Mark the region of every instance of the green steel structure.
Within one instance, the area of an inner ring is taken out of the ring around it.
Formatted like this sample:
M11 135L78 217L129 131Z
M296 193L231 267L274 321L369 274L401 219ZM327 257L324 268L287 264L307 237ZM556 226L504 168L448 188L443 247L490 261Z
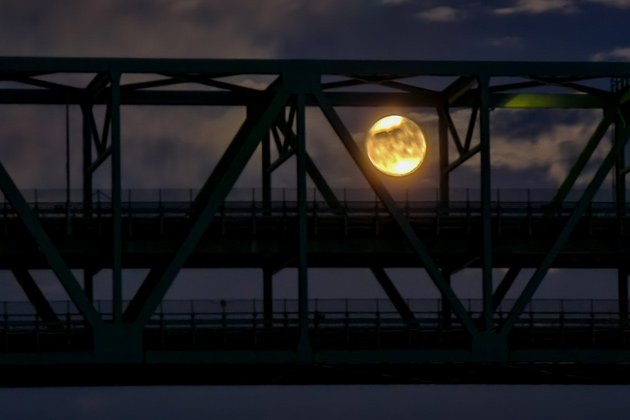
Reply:
M66 105L80 108L83 116L83 200L52 203L37 203L27 198L0 163L0 187L6 200L0 220L0 268L12 272L37 314L26 321L5 308L0 329L0 382L6 385L168 383L578 382L628 382L627 365L630 361L627 276L629 254L625 150L630 131L630 64L625 63L144 59L0 57L0 105ZM240 107L247 110L244 121L203 185L190 201L133 205L122 190L121 157L124 152L123 109L127 105ZM503 203L491 194L492 144L489 114L496 108L539 109L595 109L603 116L552 200ZM397 200L368 160L338 109L392 106L434 110L439 122L439 195L432 203ZM192 267L260 268L264 284L263 302L246 316L226 312L229 302L204 311L190 310L184 319L162 312L163 298L181 269ZM565 309L537 312L532 298L552 267L617 269L619 297L601 320L593 310L577 314ZM308 295L308 267L369 267L388 297L387 310L376 309L369 313L318 309ZM306 109L319 108L349 156L371 187L377 203L350 203L334 189L307 151ZM396 288L386 269L394 267L422 267L442 294L440 307L430 314L413 307ZM262 150L261 198L247 208L225 200L258 147ZM461 165L478 155L480 196L465 202L451 199L449 178ZM484 298L471 308L450 287L450 275L465 268L479 268ZM54 305L32 278L31 269L50 269L68 294L73 309L65 313ZM298 300L280 310L273 298L272 275L285 267L297 268ZM271 174L294 156L296 197L281 202L272 196ZM93 276L100 270L112 270L112 302L103 309L92 298ZM123 301L124 269L145 268L149 272L130 302ZM105 203L95 201L94 172L105 164L111 173L111 198ZM508 304L504 298L523 269L534 269L518 298ZM614 179L614 202L604 205L593 200L610 174ZM598 166L576 200L576 182L590 164ZM270 81L258 89L235 83L235 79L264 76ZM467 127L458 127L450 113L455 109L471 110ZM306 192L309 177L322 199L315 203ZM79 75L87 81L84 86L63 82ZM593 157L598 148L606 149L605 158L596 161ZM508 269L502 278L493 278L493 268ZM103 121L96 119L95 107L105 109ZM612 144L601 141L612 132Z

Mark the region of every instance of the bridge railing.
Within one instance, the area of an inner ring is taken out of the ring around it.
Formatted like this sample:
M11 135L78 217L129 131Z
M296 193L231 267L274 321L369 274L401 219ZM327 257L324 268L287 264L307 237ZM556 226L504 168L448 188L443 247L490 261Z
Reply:
M147 328L234 328L297 327L299 321L297 300L289 299L273 300L271 318L265 318L264 301L255 299L246 300L168 300L161 303L147 324ZM408 322L402 319L388 299L315 299L308 302L311 327L405 327L434 329L447 328L459 328L459 323L453 314L444 311L441 299L410 299L406 302L416 318L415 322ZM618 327L621 318L616 300L594 299L541 299L533 301L526 307L517 324L522 327L598 327L605 328ZM52 326L39 317L33 306L26 302L0 302L0 330L9 331L32 330L44 330ZM60 326L68 328L84 328L83 319L74 305L66 301L56 301L52 306L59 319ZM481 317L482 303L481 299L464 299L465 306L474 318ZM111 321L111 301L100 300L94 303L104 320ZM515 301L507 298L495 313L495 321L500 324Z
M449 189L449 202L446 208L440 200L439 189L416 189L394 190L390 193L407 215L428 215L443 214L446 209L450 215L478 215L481 211L481 197L479 189ZM194 189L129 189L122 192L122 208L125 216L137 215L182 216L190 215L191 206L199 192ZM231 191L220 209L224 214L258 216L269 214L294 214L297 210L297 193L295 189L284 188L270 190L271 203L263 203L262 189L235 189ZM548 211L550 201L556 192L552 189L493 189L491 196L492 211L497 215L542 215ZM40 217L82 217L84 205L80 190L71 190L70 195L64 190L35 190L23 190L24 197ZM333 191L345 212L355 215L387 215L386 211L373 191L367 189L347 188ZM615 216L617 209L611 190L600 190L589 208L589 214L601 216ZM94 191L92 199L93 214L107 217L112 212L111 191L98 189ZM308 211L312 214L338 214L337 209L333 209L317 189L311 189L308 194ZM571 192L561 207L556 210L556 214L567 214L574 208L580 192ZM0 194L0 217L14 217L15 213L6 199ZM630 210L630 203L626 203L626 211Z

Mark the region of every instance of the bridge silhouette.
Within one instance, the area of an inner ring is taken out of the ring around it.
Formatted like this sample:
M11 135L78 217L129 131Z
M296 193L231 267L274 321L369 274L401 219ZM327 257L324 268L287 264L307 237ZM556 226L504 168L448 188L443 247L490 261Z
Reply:
M630 65L617 63L360 62L344 61L66 59L2 58L0 62L0 104L64 105L82 112L82 180L80 192L71 190L69 171L65 188L56 191L19 189L4 165L0 163L0 268L11 272L28 298L28 303L0 302L0 384L9 385L243 383L295 383L628 382L628 214L625 151L630 129L627 125ZM128 106L213 106L245 108L245 120L199 190L123 190L121 110ZM559 187L551 191L492 189L491 109L589 109L601 111L602 118ZM391 105L430 109L438 114L438 175L434 190L391 190L368 161L337 111L339 107L379 107ZM195 300L175 303L164 298L180 271L187 268L259 268L264 296L252 301ZM332 188L325 171L307 152L306 108L320 109L351 161L364 177L370 191ZM613 300L536 300L532 299L551 268L597 268L617 271L618 297ZM368 268L388 299L334 301L308 299L308 268ZM436 300L405 299L389 276L388 268L411 267L424 269L442 297ZM450 286L452 274L474 268L483 293L480 300L461 299ZM297 300L274 300L273 275L284 268L296 268ZM450 186L450 174L479 155L478 188L458 190ZM38 285L31 270L50 270L69 298L67 302L54 302ZM240 191L233 187L257 149L261 153L260 186ZM127 269L148 269L148 273L129 301L122 298ZM272 173L293 161L295 189L272 188ZM103 301L94 297L94 277L99 271L111 275L111 300ZM95 172L108 161L108 190L94 189ZM463 130L452 120L451 109L469 110L469 122ZM234 77L267 76L265 87L251 88ZM528 276L522 290L513 290L518 277ZM608 177L614 180L612 191L602 187ZM604 149L603 159L594 158L597 149ZM496 268L505 269L501 279L496 279ZM614 140L606 145L602 140L609 133ZM442 79L438 86L425 77Z

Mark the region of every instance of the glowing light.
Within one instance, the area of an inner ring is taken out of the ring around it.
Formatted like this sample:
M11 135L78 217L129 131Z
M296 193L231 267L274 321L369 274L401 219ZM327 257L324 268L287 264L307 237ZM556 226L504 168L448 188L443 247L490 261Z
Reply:
M366 151L371 162L379 171L392 176L403 176L414 172L422 163L426 154L426 142L420 127L410 119L396 115L390 115L379 120L369 129L366 140Z

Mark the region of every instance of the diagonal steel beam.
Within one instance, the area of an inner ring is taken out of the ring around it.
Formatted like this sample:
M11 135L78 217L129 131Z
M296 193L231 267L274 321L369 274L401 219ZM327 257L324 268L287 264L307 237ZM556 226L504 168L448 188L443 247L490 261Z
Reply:
M448 105L456 101L465 94L471 89L475 87L477 83L477 79L473 77L467 76L459 77L442 91L445 96L446 96Z
M448 128L450 132L454 142L459 154L462 155L464 152L464 147L462 143L458 132L450 113L449 109L446 107L438 110L438 112L442 113L448 124Z
M16 212L22 222L44 256L72 301L93 329L98 330L103 324L103 322L92 304L88 299L75 277L65 263L59 251L49 238L35 215L6 170L3 164L0 162L0 188L4 195Z
M413 250L422 261L427 272L444 297L450 304L466 330L473 336L478 332L470 315L444 279L441 272L429 254L427 250L415 233L411 225L398 207L396 203L376 174L374 169L359 148L341 119L328 100L321 92L315 92L316 99L323 113L341 140L349 154L398 226Z
M508 269L508 270L494 292L492 301L493 303L493 310L496 310L501 304L507 293L514 283L521 271L521 267L512 267Z
M267 170L269 173L273 172L281 166L287 161L295 154L295 150L291 150L281 155L268 166Z
M470 159L480 152L481 148L481 147L480 143L472 148L467 152L449 164L448 169L447 167L448 172L450 172L454 170L461 165L465 163Z
M385 270L381 267L372 267L371 270L380 285L400 315L402 319L410 324L417 324L417 321L413 313Z
M158 87L171 86L173 85L182 84L182 80L173 78L169 78L167 79L162 79L142 82L132 83L121 85L121 91L127 91L144 89L148 89Z
M623 136L618 142L615 142L592 179L583 193L574 210L546 255L517 300L500 331L500 335L505 337L510 331L538 288L557 256L564 246L569 238L579 220L587 209L591 201L615 163L618 155L623 152L628 139L630 129L630 125L625 126Z
M275 121L279 112L283 110L286 103L278 105L278 111L274 113L271 123L266 124L268 109L264 102L259 104L256 108L252 108L233 140L228 146L222 157L217 163L212 173L200 190L192 205L192 214L195 215L201 212L206 205L211 195L214 194L216 187L223 182L222 178L230 169L234 162L242 151L243 143L247 141L249 135L253 132L258 132L261 128L261 120L264 115L265 123L264 127L268 132ZM276 81L268 90L266 99L269 105L278 102L279 95L283 94L284 90L278 88ZM267 132L260 134L259 142L267 133ZM247 161L242 163L244 166Z
M317 166L308 153L309 152L305 152L306 168L307 173L317 188L328 205L332 209L341 209L342 207L341 203ZM297 140L297 136L284 120L279 120L278 125L284 134L287 142L294 148ZM280 164L284 162L285 158Z
M472 109L469 121L469 123L464 144L464 151L470 151L471 144L475 126L476 125L477 115L479 111L479 106L476 102Z
M93 102L96 97L99 94L106 88L110 81L110 77L109 72L100 72L89 82L85 89L89 102Z
M332 209L337 210L341 210L343 206L330 186L308 153L306 155L306 169L307 173L322 195L328 206Z
M17 77L11 80L16 82L52 90L57 90L63 92L76 92L80 90L75 87L39 79L31 77Z
M267 107L261 107L261 114L255 118L248 118L234 138L201 190L194 204L193 213L194 221L190 230L170 261L152 269L125 311L123 318L126 322L133 322L139 325L144 325L156 309L168 289L181 268L195 248L227 195L242 172L246 164L254 153L259 143L269 130L277 116L284 108L290 95L283 89L279 89L271 98Z
M440 98L441 92L428 89L392 80L380 82L378 84L400 90L432 100L437 104Z
M16 280L23 290L30 302L36 310L41 319L52 328L59 328L61 323L55 312L43 293L27 269L23 267L14 267L11 270Z
M562 204L570 191L604 136L612 122L611 112L605 112L604 117L600 122L584 148L580 154L576 162L551 201L549 208L549 214L553 214Z
M92 139L97 150L101 150L101 143L100 134L99 134L94 115L92 105L82 104L81 107L89 127Z

